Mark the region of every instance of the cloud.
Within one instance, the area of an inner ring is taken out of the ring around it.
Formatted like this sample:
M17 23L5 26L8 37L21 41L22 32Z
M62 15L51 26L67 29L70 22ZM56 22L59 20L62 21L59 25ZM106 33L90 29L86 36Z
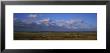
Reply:
M26 19L23 19L22 21L27 24L30 24L36 21L37 17L37 14L29 14Z
M92 25L88 24L84 21L80 19L76 19L66 20L61 19L59 20L52 20L48 18L44 18L46 19L43 19L36 21L36 24L44 24L50 26L48 25L53 25L61 27L64 27L70 29L86 29L93 28Z
M45 18L45 19L38 20L37 19L36 24L42 24L49 25L50 18L49 20L49 18Z
M29 14L29 16L27 17L36 18L37 16L37 14Z
M53 20L51 18L37 19L37 16L36 15L32 15L33 14L29 15L29 17L26 18L26 19L22 20L22 22L26 24L36 23L36 26L38 24L38 25L45 25L49 27L50 26L62 27L62 28L70 29L70 30L96 30L96 26L93 26L93 25L89 24L82 20L80 19L70 19L70 20L64 20L65 19L55 20L55 19ZM33 17L35 17L33 18ZM16 20L16 19L15 20ZM37 27L37 26L36 27Z
M80 22L82 21L78 20L75 20L71 19L73 20L56 20L56 25L61 26L68 28L71 28Z
M72 19L70 20L58 20L55 22L57 26L64 27L70 29L74 29L72 30L77 29L85 29L88 30L86 29L90 30L97 27L93 27L93 25L89 24L84 21L80 19Z

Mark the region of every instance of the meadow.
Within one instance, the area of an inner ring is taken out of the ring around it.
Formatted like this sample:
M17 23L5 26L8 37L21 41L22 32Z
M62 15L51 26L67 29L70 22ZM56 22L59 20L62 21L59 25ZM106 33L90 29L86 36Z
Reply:
M14 40L97 40L97 33L95 32L14 32Z

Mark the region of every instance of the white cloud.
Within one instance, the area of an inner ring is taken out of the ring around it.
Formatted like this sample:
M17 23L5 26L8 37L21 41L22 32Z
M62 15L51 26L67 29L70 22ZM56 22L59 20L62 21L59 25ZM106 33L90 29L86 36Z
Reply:
M65 27L69 29L80 29L78 28L83 29L92 29L93 28L92 25L89 24L80 19L72 19L70 20L58 20L56 21L56 25L59 26Z
M26 18L21 21L27 24L30 24L36 21L37 18L37 14L30 14L26 17L28 18Z
M36 24L43 24L48 26L51 25L62 27L64 27L70 29L91 29L95 28L96 30L96 27L91 26L93 25L88 24L82 20L80 19L74 19L66 20L62 19L58 20L52 20L48 18L45 18L40 20L34 21ZM30 18L26 20L27 23L32 23L34 19L35 20L36 19ZM29 22L27 22L27 21L28 21Z
M49 25L49 23L50 19L48 18L43 19L36 22L39 24L41 23L42 24Z
M37 14L29 14L29 17L36 18L37 16Z

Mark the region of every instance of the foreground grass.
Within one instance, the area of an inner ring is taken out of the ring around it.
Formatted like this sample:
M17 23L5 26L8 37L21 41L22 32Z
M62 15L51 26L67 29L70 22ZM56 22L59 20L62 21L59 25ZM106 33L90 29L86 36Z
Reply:
M35 32L37 33L33 32L14 32L14 40L97 40L97 33L95 32Z

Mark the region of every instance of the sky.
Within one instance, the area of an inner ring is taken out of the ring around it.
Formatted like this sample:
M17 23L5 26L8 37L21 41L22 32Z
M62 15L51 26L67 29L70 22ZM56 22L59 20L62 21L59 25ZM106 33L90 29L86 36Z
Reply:
M80 29L83 25L83 28L91 28L91 29L88 30L90 30L93 28L96 28L97 26L97 14L95 13L14 13L14 20L21 20L23 22L27 24L30 24L34 22L34 23L39 24L44 24L49 25L53 23L57 24L55 25L62 27L60 26L64 27L64 26L68 28L74 28L75 29L76 24L79 24L78 27L80 26Z
M80 19L88 23L93 24L93 25L96 25L97 22L97 14L96 13L17 13L17 14L14 14L14 17L19 18L19 19L27 19L27 18L30 14L36 14L36 20L38 18L38 19L45 19L45 18L49 18L53 20L60 20L60 19L63 19L63 20ZM36 21L37 21L37 20Z

